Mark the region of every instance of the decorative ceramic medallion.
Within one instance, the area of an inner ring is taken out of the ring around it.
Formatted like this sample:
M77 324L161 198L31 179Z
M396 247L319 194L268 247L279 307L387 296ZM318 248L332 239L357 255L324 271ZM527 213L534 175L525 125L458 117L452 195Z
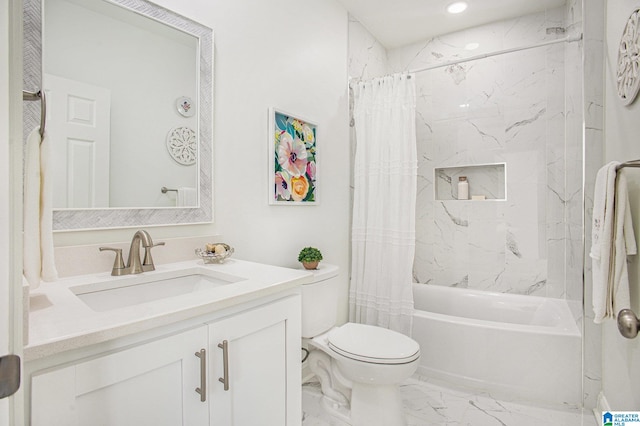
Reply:
M197 141L195 131L188 127L177 127L172 129L171 129L167 136L167 149L174 160L180 164L185 165L191 165L195 164L197 156Z
M636 9L630 16L625 27L620 43L619 47L617 67L617 86L618 94L625 106L631 104L635 99L638 93L640 86L640 43L638 30L638 24L640 9Z
M195 108L192 101L189 97L181 97L176 100L176 108L179 113L180 114L185 117L189 117L193 116L195 112Z

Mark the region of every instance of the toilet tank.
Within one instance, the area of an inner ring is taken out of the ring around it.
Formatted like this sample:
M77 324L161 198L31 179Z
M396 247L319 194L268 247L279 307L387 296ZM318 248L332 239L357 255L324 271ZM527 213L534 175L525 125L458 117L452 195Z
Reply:
M309 271L315 275L313 281L302 286L302 338L310 338L323 333L334 327L336 323L338 296L338 283L339 267L335 265L320 263L318 269Z

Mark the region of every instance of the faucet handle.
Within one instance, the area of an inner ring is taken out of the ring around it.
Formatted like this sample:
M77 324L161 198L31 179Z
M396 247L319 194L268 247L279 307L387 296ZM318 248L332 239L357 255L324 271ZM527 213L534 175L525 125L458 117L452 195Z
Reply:
M122 249L118 248L104 247L99 247L99 251L115 251L115 258L114 263L111 274L113 276L119 276L125 274L125 266L123 260L122 253Z
M166 242L160 242L153 244L143 248L145 248L145 253L143 262L142 266L142 270L146 272L147 271L151 271L155 270L155 268L151 253L151 249L154 247L159 246L164 246Z

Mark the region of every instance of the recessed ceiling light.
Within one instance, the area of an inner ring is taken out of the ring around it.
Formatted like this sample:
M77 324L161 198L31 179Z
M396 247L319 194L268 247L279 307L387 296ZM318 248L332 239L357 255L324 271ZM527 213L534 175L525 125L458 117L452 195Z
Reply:
M466 50L474 50L478 48L479 47L479 43L473 42L466 44L465 47Z
M454 14L460 13L466 10L468 6L467 2L462 1L458 1L460 2L454 2L447 6L447 12Z

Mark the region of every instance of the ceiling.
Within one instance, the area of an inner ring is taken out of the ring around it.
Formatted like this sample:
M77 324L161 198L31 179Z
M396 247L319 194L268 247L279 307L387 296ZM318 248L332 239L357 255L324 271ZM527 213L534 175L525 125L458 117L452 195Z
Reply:
M469 6L465 12L453 15L446 12L446 7L456 0L338 0L348 11L355 18L364 25L385 48L391 49L444 34L496 21L508 19L557 7L565 4L565 0L466 0Z

